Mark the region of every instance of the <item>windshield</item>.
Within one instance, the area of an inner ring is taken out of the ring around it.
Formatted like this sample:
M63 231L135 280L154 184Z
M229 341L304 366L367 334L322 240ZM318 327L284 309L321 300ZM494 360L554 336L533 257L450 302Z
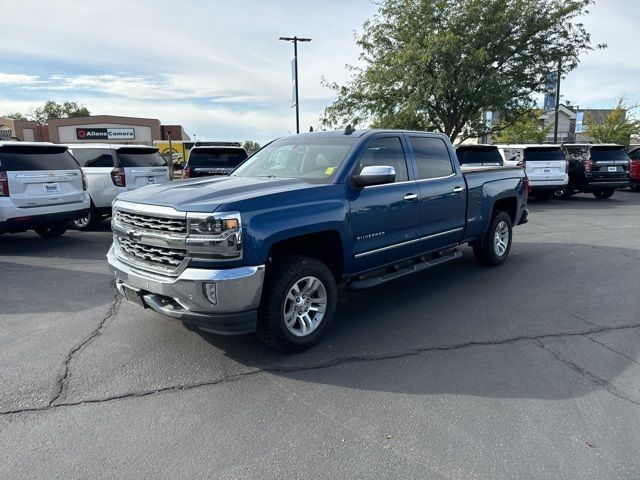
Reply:
M566 158L560 147L531 147L524 149L524 157L525 161L550 161L565 160Z
M329 183L332 179L356 141L353 137L319 137L315 136L303 137L294 136L276 140L256 153L233 172L231 176L252 177L299 178L315 183Z
M459 147L456 152L460 165L478 164L491 165L502 165L503 161L498 151L497 147L470 147L472 148Z
M192 149L189 158L188 163L190 167L235 168L246 159L248 155L244 149L236 148L215 148L207 149L200 148L196 149Z
M158 153L157 149L124 148L118 149L118 156L120 167L153 167L168 166L166 160Z
M80 168L73 156L68 152L66 147L60 147L54 146L48 147L26 146L5 146L0 149L0 170L9 171L76 170Z

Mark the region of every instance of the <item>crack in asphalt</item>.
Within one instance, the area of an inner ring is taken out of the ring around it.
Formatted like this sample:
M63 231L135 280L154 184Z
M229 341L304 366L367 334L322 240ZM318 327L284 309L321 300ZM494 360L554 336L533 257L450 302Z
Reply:
M640 402L629 397L620 391L612 384L606 380L599 377L582 367L573 362L561 353L546 345L544 343L541 339L536 339L536 341L542 349L551 353L554 358L570 367L571 369L590 380L594 383L602 387L614 396L627 401L637 406L640 406ZM589 338L587 333L586 337Z
M68 353L63 364L64 368L64 373L56 380L56 391L46 407L43 407L43 409L51 408L57 405L56 403L66 392L68 386L67 381L69 377L70 369L70 365L74 357L86 346L103 333L106 322L116 314L123 299L116 290L116 292L107 311L100 321L97 327L81 342L72 349Z
M620 251L613 251L606 248L588 244L584 244L578 243L575 245L579 245L592 248L593 249L611 254L624 256L625 257L636 261L640 261L640 258L638 258ZM617 247L611 247L614 248L619 248Z
M358 355L343 357L337 357L329 361L313 365L304 365L285 367L268 367L226 376L213 380L180 385L175 385L149 390L130 392L103 398L54 403L60 396L68 374L69 363L74 354L102 332L106 320L116 313L119 301L118 296L103 319L99 328L79 346L72 350L66 362L66 373L62 380L59 394L47 406L31 407L0 412L0 416L24 413L46 411L52 409L89 404L96 404L131 398L140 398L172 391L185 391L240 380L261 373L290 373L320 370L342 365L357 363L396 359L434 352L449 351L484 346L496 346L525 341L533 341L546 350L552 353L556 359L568 365L574 370L580 373L618 397L630 401L640 407L640 403L623 395L611 384L576 365L550 348L544 345L542 339L578 336L585 336L605 332L636 328L640 328L640 323L609 327L603 326L581 332L567 332L538 335L526 335L499 340L471 341L463 343L439 346L417 348L402 352L377 355Z
M617 354L627 359L633 363L639 365L640 365L640 362L633 358L617 350L616 350L602 342L599 341L589 335L584 336L593 342L607 349L612 352Z

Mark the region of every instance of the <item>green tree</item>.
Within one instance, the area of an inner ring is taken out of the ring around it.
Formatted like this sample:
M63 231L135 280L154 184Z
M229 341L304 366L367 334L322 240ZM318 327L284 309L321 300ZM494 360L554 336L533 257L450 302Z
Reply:
M88 109L84 106L79 105L77 102L65 101L61 104L48 99L42 107L37 107L32 109L28 112L28 116L41 124L47 124L51 119L85 117L91 115Z
M8 118L19 121L28 121L27 117L21 113L17 112L13 113L11 113L4 115L2 115L6 118Z
M588 112L585 116L586 132L595 142L602 143L612 143L624 145L629 144L632 135L640 135L640 121L632 118L627 118L627 112L636 108L625 106L624 99L620 99L615 107L610 114L604 116L602 123L594 123L593 118Z
M254 153L261 148L260 144L254 141L249 140L245 140L247 141L242 142L242 146L247 152L250 155Z
M519 117L510 123L502 122L498 125L498 132L493 138L498 143L510 143L514 144L533 143L544 143L547 135L550 130L550 126L544 126L540 119L543 111L538 109L529 109L522 112Z
M549 73L556 70L558 61L562 60L562 74L576 67L581 53L592 49L589 33L576 18L586 13L591 0L380 0L378 14L364 23L362 35L355 39L361 50L361 66L347 66L352 75L345 85L323 82L337 94L334 103L325 109L321 122L324 127L332 128L348 124L392 128L428 129L446 133L453 141L492 132L483 120L483 111L499 111L507 123L525 108L532 108L534 94L541 91Z

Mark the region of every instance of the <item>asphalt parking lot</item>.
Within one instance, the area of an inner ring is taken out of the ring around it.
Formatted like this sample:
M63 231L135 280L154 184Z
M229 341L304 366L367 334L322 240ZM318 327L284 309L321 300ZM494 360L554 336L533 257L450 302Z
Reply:
M122 302L116 293L104 258L111 240L108 224L91 233L70 232L62 238L43 240L31 233L0 236L0 478L492 478L631 479L640 476L640 193L620 192L605 202L583 194L563 202L531 203L530 224L517 228L510 258L501 268L477 267L467 247L462 259L372 290L342 294L336 323L326 341L303 353L288 356L270 350L252 336L222 337L188 331L179 322Z

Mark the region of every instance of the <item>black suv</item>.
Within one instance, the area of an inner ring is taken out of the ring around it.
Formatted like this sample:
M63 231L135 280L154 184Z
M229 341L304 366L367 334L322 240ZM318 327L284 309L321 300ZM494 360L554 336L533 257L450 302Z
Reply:
M592 193L597 199L606 199L611 197L617 188L624 188L629 186L630 179L629 174L629 157L623 146L611 144L564 144L562 148L569 163L569 183L567 188L557 193L565 198L579 192Z
M227 175L248 158L246 150L240 146L194 146L190 151L188 160L183 169L182 178L191 178L207 176Z

